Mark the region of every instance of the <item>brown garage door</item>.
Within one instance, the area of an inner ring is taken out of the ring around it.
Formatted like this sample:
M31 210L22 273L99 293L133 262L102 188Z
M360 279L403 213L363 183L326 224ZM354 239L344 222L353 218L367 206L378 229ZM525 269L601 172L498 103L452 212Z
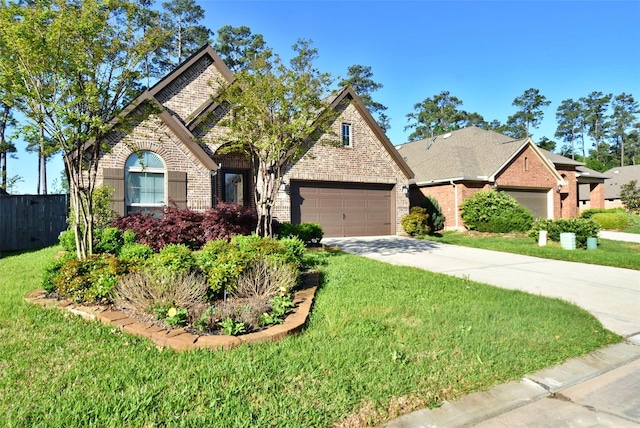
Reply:
M396 231L392 228L394 221L392 217L395 207L395 201L392 197L392 185L376 184L361 184L310 182L291 182L291 217L294 224L305 222L312 222L321 224L325 237L389 235Z
M528 209L532 212L534 218L548 218L548 190L510 189L500 189L516 199L520 204Z

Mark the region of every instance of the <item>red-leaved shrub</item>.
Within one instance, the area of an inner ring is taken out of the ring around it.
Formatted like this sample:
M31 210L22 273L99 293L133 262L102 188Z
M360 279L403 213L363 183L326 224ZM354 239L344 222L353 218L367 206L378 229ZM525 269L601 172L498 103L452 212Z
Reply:
M237 204L219 203L217 207L202 213L186 209L180 209L173 207L165 208L160 216L156 213L136 213L114 220L113 225L123 231L132 230L136 235L136 241L150 246L153 250L157 251L169 244L183 244L193 250L199 249L208 241L221 238L227 239L239 234L248 235L254 230L257 222L257 216L251 208L241 206Z

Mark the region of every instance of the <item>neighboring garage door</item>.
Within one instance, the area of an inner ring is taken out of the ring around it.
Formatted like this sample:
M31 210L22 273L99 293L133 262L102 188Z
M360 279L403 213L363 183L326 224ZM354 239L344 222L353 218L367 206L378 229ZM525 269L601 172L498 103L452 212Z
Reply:
M531 211L534 218L548 218L548 190L535 190L513 189L499 189L512 196L522 205Z
M311 182L293 182L291 184L291 217L294 224L311 222L318 223L322 226L325 237L360 236L388 235L395 233L395 228L392 222L392 216L395 209L395 201L392 197L392 185L376 184L362 184Z

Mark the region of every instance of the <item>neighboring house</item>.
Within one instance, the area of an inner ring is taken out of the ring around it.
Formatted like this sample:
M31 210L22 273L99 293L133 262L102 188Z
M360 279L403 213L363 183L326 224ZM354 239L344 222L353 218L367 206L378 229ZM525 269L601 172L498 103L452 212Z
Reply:
M213 98L221 82L230 82L233 78L231 72L210 46L205 46L130 104L124 112L135 119L142 110L153 107L152 113L134 123L126 133L114 131L107 137L111 150L103 154L99 162L98 182L114 187L113 208L120 215L171 205L199 210L213 207L218 200L254 206L250 163L241 154L222 154L225 131L218 123L227 110ZM408 213L409 205L406 189L413 174L359 98L350 88L345 88L330 99L328 107L339 113L332 129L343 144L332 146L316 142L285 176L274 209L274 217L281 221L321 223L326 236L383 235L401 233L400 219Z
M605 181L605 208L611 208L624 207L620 198L621 186L629 183L630 181L635 180L640 184L640 165L632 165L630 166L616 167L609 170L604 173L607 177Z
M560 218L573 217L578 214L578 184L582 179L587 184L590 180L578 170L583 164L541 149L529 138L517 139L494 132L475 127L467 128L398 146L397 150L415 173L410 192L412 205L418 205L425 195L431 195L437 199L447 219L446 226L450 230L464 227L460 214L460 208L464 200L481 190L495 189L510 194L531 211L536 218ZM590 193L591 206L603 206L603 178L596 178Z

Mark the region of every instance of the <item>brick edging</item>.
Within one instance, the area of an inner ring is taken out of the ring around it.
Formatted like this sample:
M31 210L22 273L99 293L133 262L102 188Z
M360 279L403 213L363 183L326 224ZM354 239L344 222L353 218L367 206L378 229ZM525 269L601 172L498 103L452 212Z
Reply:
M297 305L294 309L286 318L282 324L272 326L260 331L239 336L215 335L198 335L187 332L185 328L181 328L168 330L148 322L144 322L129 317L123 312L110 310L100 306L85 306L68 299L60 300L53 298L47 298L45 290L40 289L25 294L25 298L27 302L45 307L56 307L77 314L88 320L97 320L107 324L113 325L127 333L143 337L149 339L161 347L167 347L177 350L186 350L204 348L215 350L221 349L226 350L240 345L279 340L286 336L300 332L304 326L310 312L317 288L317 285L296 291L293 295L293 302Z

